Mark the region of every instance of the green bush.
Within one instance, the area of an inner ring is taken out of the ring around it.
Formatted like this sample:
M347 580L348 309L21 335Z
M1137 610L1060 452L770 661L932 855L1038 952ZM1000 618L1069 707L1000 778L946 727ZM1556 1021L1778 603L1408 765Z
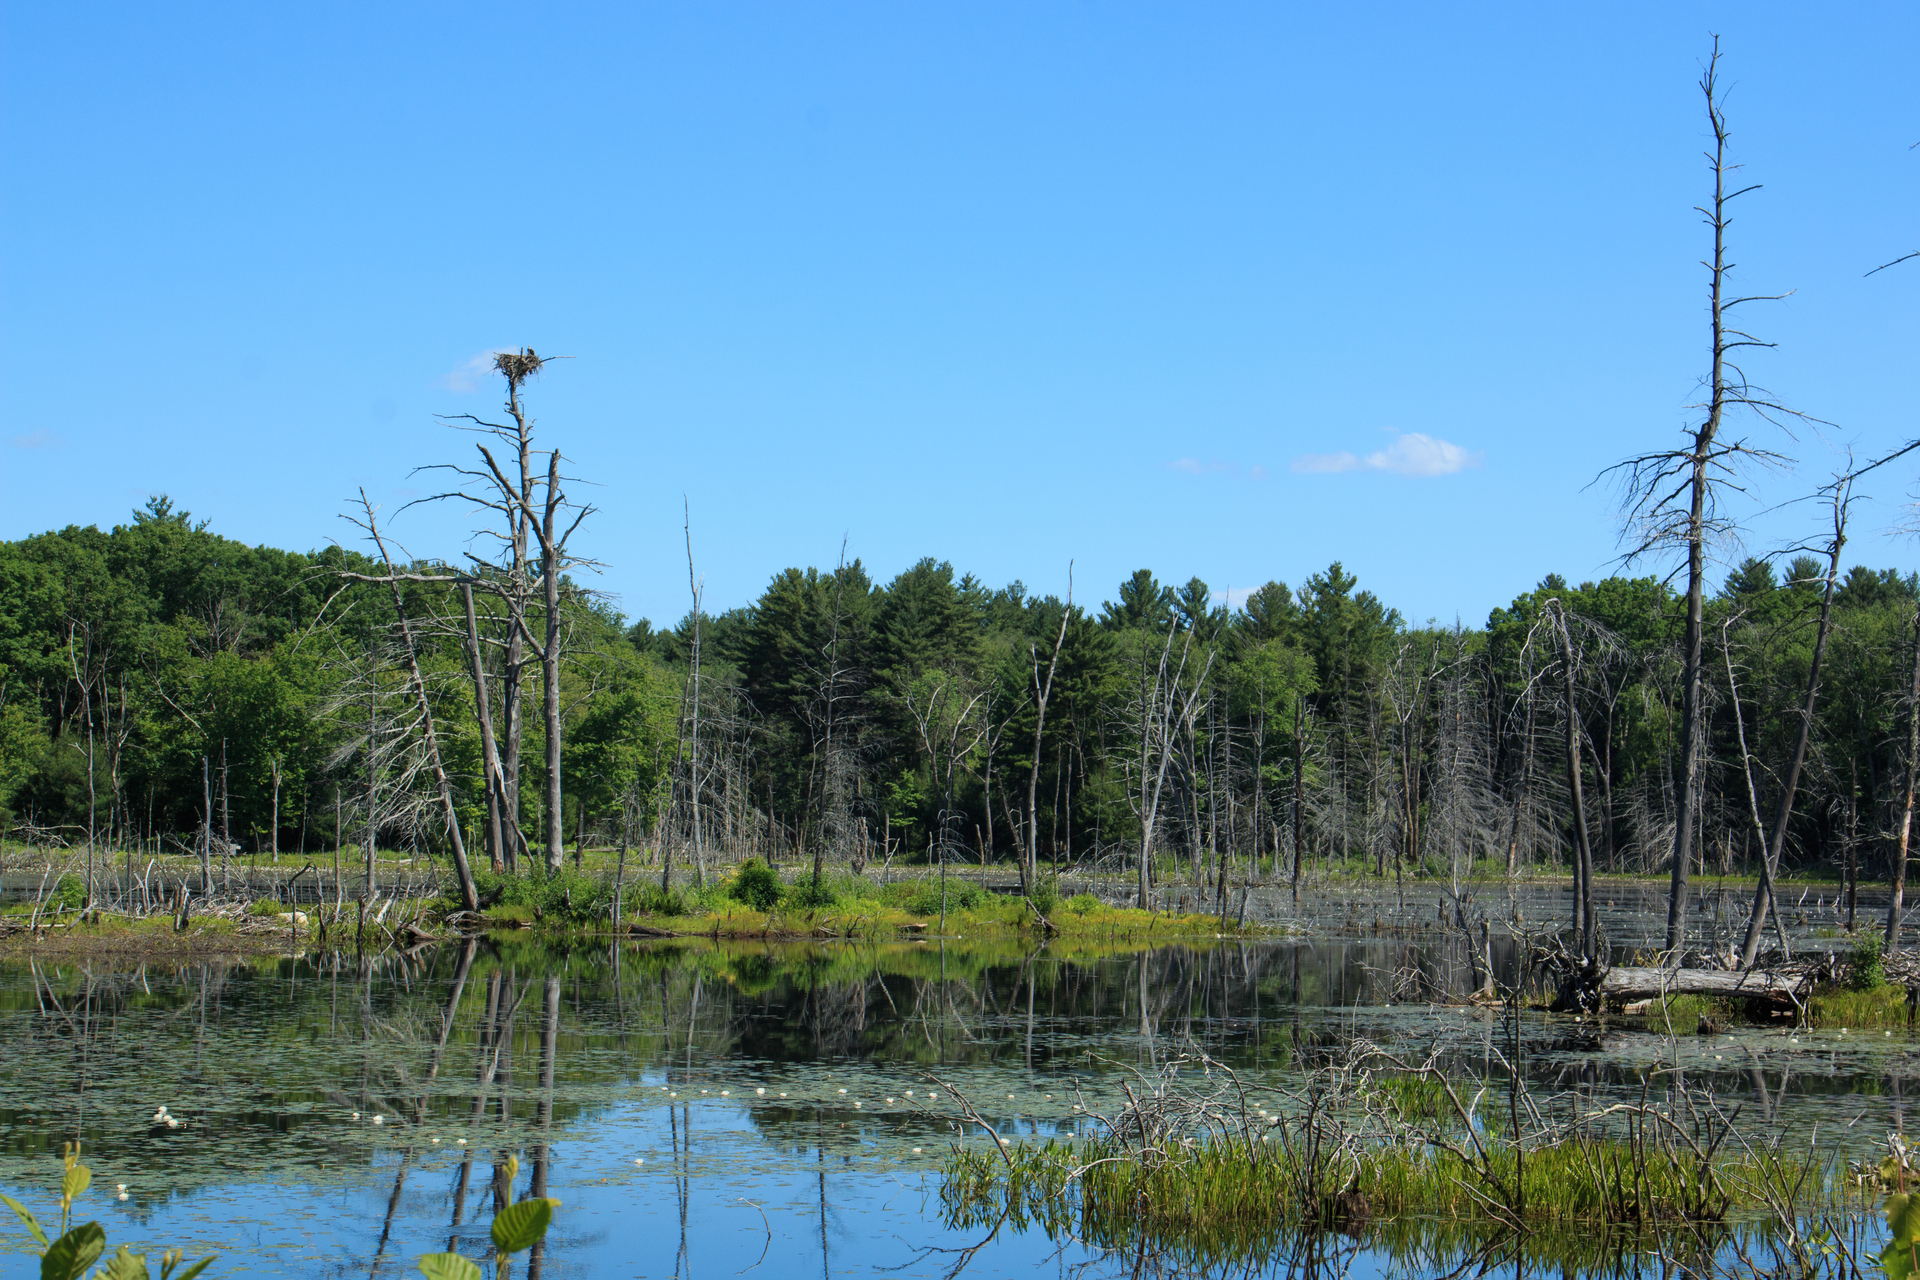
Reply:
M657 883L649 881L638 885L630 886L623 896L623 909L631 909L641 914L665 916L683 916L687 914L687 905L683 894L678 890L664 889Z
M1848 989L1855 991L1873 991L1887 983L1884 968L1884 943L1882 935L1870 930L1858 937L1848 956L1845 983Z
M1103 906L1102 900L1092 893L1082 893L1070 897L1065 904L1066 909L1075 914L1083 916Z
M42 908L47 912L79 910L85 902L85 885L81 877L73 874L64 874L58 880Z
M585 923L606 918L611 909L612 891L608 879L562 869L551 873L540 867L523 874L496 874L486 870L475 869L474 880L483 906L489 908L508 907L523 908L536 919L549 922ZM497 919L499 912L490 911Z
M976 883L951 877L947 882L946 899L948 912L977 909L987 904L991 896ZM904 910L916 915L933 916L941 913L941 890L938 878L920 881L902 905Z
M817 881L809 877L791 889L791 900L797 905L805 909L821 909L833 906L840 899L831 882L824 878Z
M759 911L770 911L777 905L782 895L783 887L777 875L772 868L758 858L750 858L740 866L728 888L728 896Z
M1035 909L1043 916L1051 917L1060 903L1057 881L1054 877L1049 876L1039 880L1033 887L1028 896Z
M272 917L287 914L288 908L277 900L267 899L262 899L253 903L248 909L248 915L263 917Z

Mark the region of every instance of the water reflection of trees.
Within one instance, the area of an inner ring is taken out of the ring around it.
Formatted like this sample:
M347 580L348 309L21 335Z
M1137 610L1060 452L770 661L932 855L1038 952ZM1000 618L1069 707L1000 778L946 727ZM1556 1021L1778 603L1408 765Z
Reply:
M874 1062L892 1071L994 1069L1053 1075L1153 1066L1193 1046L1240 1069L1285 1069L1368 1030L1354 1004L1374 1004L1413 975L1437 989L1461 977L1462 957L1388 937L1305 944L1170 946L1106 955L926 944L869 948L723 944L552 946L514 938L470 941L410 955L333 954L262 962L129 967L29 962L0 965L0 1061L18 1065L0 1079L1 1177L33 1182L64 1140L79 1137L100 1160L171 1171L177 1189L300 1164L315 1178L361 1178L377 1162L387 1212L365 1243L375 1267L392 1266L390 1238L433 1143L456 1149L441 1196L448 1247L483 1253L489 1212L509 1202L508 1158L519 1158L532 1193L547 1189L554 1142L636 1085L681 1091L740 1084L744 1067L775 1091L817 1082L822 1066ZM750 1112L759 1132L822 1165L822 1215L827 1156L858 1135L846 1116L798 1093L784 1106L767 1097ZM1414 1029L1445 1041L1462 1069L1498 1076L1504 1047L1494 1018L1448 1010ZM1769 1120L1788 1092L1861 1087L1837 1071L1799 1076L1758 1060L1728 1064L1729 1087L1749 1087ZM1528 1068L1555 1089L1600 1090L1638 1076L1602 1055L1560 1055ZM693 1186L693 1111L681 1101L668 1125L683 1214ZM161 1101L195 1125L189 1141L145 1121ZM890 1115L884 1123L903 1133L935 1122ZM530 1276L548 1264L546 1249L528 1258ZM375 1144L368 1128L375 1115L386 1121ZM565 1223L550 1248L567 1248Z

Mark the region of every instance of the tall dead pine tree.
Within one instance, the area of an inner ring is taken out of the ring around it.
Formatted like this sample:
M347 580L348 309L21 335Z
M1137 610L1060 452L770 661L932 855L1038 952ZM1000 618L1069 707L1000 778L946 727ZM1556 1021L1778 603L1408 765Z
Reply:
M1735 354L1741 348L1771 346L1732 326L1731 313L1745 302L1775 300L1783 295L1728 297L1727 233L1731 202L1758 186L1731 187L1738 168L1727 159L1729 138L1717 76L1720 53L1717 36L1709 62L1699 83L1715 145L1706 154L1713 181L1711 204L1697 207L1713 235L1709 273L1710 363L1702 418L1686 431L1683 447L1642 455L1610 469L1623 472L1633 545L1625 558L1629 561L1667 549L1685 548L1687 581L1679 755L1665 948L1676 952L1684 942L1691 864L1702 790L1703 638L1705 553L1708 540L1732 527L1720 509L1720 497L1742 459L1779 462L1779 456L1742 440L1721 438L1729 412L1744 406L1770 422L1790 413L1748 382Z

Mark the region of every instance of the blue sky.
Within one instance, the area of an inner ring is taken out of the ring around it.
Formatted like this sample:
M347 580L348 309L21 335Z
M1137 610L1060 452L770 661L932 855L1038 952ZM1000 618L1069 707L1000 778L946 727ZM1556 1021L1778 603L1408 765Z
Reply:
M1722 34L1736 157L1764 189L1742 200L1733 234L1742 291L1794 295L1749 317L1777 347L1750 362L1755 381L1836 427L1789 440L1752 428L1800 462L1754 485L1749 546L1760 551L1815 533L1818 513L1782 503L1817 487L1849 444L1866 454L1914 436L1920 261L1867 278L1868 268L1919 247L1920 7L1905 5L742 4L7 6L0 14L8 161L0 202L0 321L13 375L0 412L1 538L79 522L109 525L161 490L231 537L303 549L355 534L337 516L360 485L392 511L426 486L411 470L469 448L433 415L493 410L497 389L467 371L486 350L523 344L566 357L531 389L534 411L602 508L581 539L625 613L668 621L687 610L683 496L710 609L746 603L786 564L833 564L843 542L883 580L925 554L1029 587L1098 602L1134 567L1227 589L1301 578L1337 557L1409 618L1476 621L1548 572L1598 577L1617 552L1616 494L1595 475L1625 455L1677 441L1706 362L1703 116L1695 83L1713 31ZM1884 478L1858 516L1854 560L1911 568L1914 546L1883 535L1900 517L1919 464ZM465 521L415 508L394 525L414 553L457 556Z

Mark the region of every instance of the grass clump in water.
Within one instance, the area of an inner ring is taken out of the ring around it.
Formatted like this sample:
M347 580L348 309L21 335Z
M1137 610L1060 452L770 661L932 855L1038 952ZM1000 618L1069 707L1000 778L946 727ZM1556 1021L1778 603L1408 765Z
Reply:
M1808 1003L1808 1022L1816 1028L1890 1028L1907 1025L1910 1010L1906 988L1886 983L1878 988L1863 991L1844 987L1823 989L1814 993Z
M1289 1088L1250 1088L1219 1063L1202 1059L1207 1083L1181 1086L1170 1071L1129 1091L1129 1104L1113 1117L1097 1117L1073 1139L1034 1144L952 1146L942 1197L950 1226L962 1228L1005 1219L1117 1251L1139 1248L1197 1258L1228 1258L1263 1252L1287 1234L1335 1227L1357 1235L1392 1221L1452 1222L1469 1231L1593 1230L1623 1226L1637 1232L1739 1220L1775 1222L1783 1204L1791 1219L1832 1210L1863 1211L1869 1196L1823 1148L1796 1151L1742 1139L1705 1098L1669 1096L1614 1109L1603 1127L1589 1120L1552 1124L1531 1101L1499 1080L1459 1085L1431 1062L1412 1068L1367 1049L1336 1065L1317 1067ZM1711 1117L1682 1124L1675 1114ZM985 1124L963 1100L967 1119Z

